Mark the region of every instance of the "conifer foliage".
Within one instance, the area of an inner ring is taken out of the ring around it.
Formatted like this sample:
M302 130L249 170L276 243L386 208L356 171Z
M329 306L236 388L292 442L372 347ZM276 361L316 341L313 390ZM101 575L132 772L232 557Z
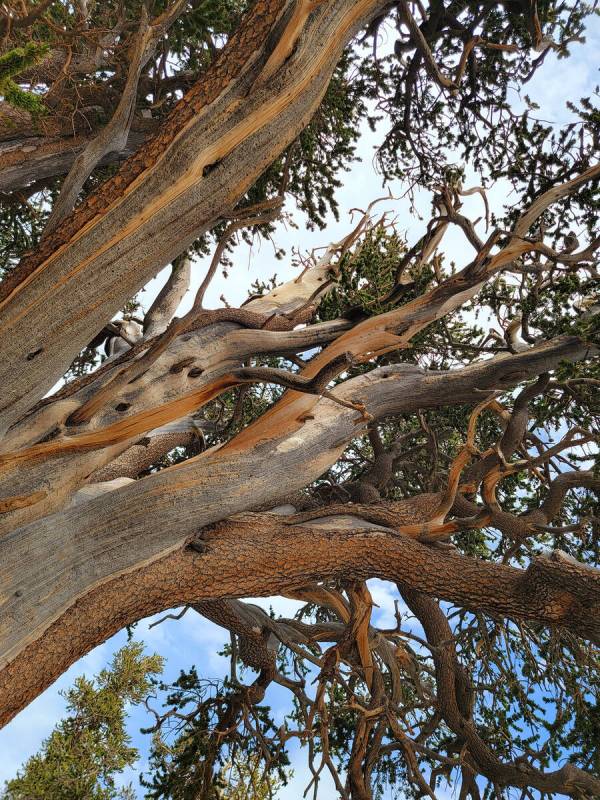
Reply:
M600 797L599 330L598 216L600 119L597 88L569 98L559 122L537 106L532 81L567 82L568 57L594 58L585 33L598 24L597 4L570 0L6 0L0 9L0 722L6 724L78 658L121 629L155 613L201 615L224 630L229 674L210 680L191 666L173 683L149 686L161 663L131 644L95 682L82 678L68 695L69 715L6 789L7 797L118 797L113 777L135 758L124 728L125 704L145 702L153 753L140 790L152 798L214 798L269 797L288 780L293 749L306 757L310 793L322 798L325 773L342 800L371 800L386 796L441 797L455 787L459 799ZM334 241L326 222L340 212L339 189L364 131L380 138L365 167L401 191L408 225L388 187L353 210L345 235ZM288 269L287 281L258 270L248 278L248 299L235 309L227 304L207 309L207 292L220 279L243 280L247 244L263 239ZM295 616L269 614L245 598L279 596L299 602ZM169 264L170 275L151 304L141 290ZM277 236L282 224L297 232L298 248L285 253ZM306 250L303 228L322 231L322 248ZM387 615L376 606L376 591L388 599Z
M68 712L44 743L41 751L30 758L16 777L7 782L2 800L44 800L51 798L58 800L114 800L135 797L132 787L117 789L114 781L125 768L134 764L138 755L126 730L126 709L143 701L151 689L155 677L163 670L161 656L143 654L143 644L131 642L116 653L110 665L101 671L94 680L80 676L73 686L64 693Z

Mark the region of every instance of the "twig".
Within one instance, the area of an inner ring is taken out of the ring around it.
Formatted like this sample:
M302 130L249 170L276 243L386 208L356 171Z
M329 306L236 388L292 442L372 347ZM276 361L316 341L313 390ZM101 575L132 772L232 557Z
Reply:
M177 614L173 614L169 613L158 620L149 625L149 629L150 629L164 622L169 619L180 620L187 612L192 606L187 605Z
M428 43L410 10L407 0L400 0L399 5L401 13L408 28L412 41L418 49L424 60L427 70L432 78L443 88L447 89L456 90L458 87L454 81L446 77L440 70L434 58Z
M240 217L230 223L220 238L207 272L196 294L192 307L191 312L203 310L203 302L205 294L212 280L227 246L231 238L235 233L243 228L266 224L275 220L280 215L284 197L278 196L240 211Z

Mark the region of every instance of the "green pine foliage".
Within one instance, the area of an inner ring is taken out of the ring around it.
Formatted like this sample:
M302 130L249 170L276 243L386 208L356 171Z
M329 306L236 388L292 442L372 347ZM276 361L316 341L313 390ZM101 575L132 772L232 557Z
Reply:
M7 782L1 800L102 800L130 800L135 796L131 787L117 789L115 780L116 776L136 761L138 755L126 730L126 709L143 701L153 685L154 679L162 670L163 660L159 655L143 655L143 643L131 642L116 653L109 667L101 671L95 679L77 678L73 687L65 692L68 713L44 742L39 752L30 758L14 779Z
M26 111L35 116L44 113L45 109L42 99L39 95L23 89L14 81L13 77L40 62L47 54L49 50L49 44L30 41L21 47L16 47L1 55L0 56L0 96L3 96L5 101L14 107Z
M0 56L0 84L9 78L13 77L28 68L33 66L43 59L48 52L49 48L48 44L41 44L31 41L26 43L23 47L17 47L12 49Z
M199 676L193 666L188 672L182 672L174 684L160 684L165 706L173 712L158 718L157 724L144 732L153 734L149 776L141 778L148 800L225 800L261 800L275 796L276 790L286 783L291 775L288 756L284 749L271 753L269 760L265 759L264 743L278 730L267 705L254 705L252 709L252 733L241 724L243 694L240 685L227 679L223 682L207 681ZM239 726L232 741L217 742L213 730ZM256 739L259 734L263 745Z

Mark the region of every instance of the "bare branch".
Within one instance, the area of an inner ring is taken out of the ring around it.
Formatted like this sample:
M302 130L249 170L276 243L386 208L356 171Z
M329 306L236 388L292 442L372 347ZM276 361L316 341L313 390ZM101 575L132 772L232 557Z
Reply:
M192 260L188 255L184 254L173 261L170 276L150 307L144 318L144 338L152 338L165 330L173 317L182 300L189 288Z
M111 151L121 151L126 145L134 113L139 78L142 70L151 55L158 38L157 30L149 24L146 8L142 6L140 25L132 46L129 58L130 66L126 81L117 107L110 121L77 157L63 182L60 195L55 201L44 231L45 237L53 232L71 211L75 205L80 192L86 180L104 156Z

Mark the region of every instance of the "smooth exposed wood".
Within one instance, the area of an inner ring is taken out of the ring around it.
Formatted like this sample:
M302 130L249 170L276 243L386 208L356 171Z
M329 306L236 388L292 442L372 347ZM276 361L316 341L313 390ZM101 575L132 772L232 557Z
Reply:
M28 497L11 513L6 512L0 520L0 530L6 530L61 508L94 471L100 470L147 432L198 410L208 396L238 382L231 377L232 371L247 357L258 354L297 352L329 342L348 328L350 323L342 320L318 324L297 330L281 331L244 329L239 322L216 322L179 335L135 382L126 384L113 402L102 405L85 426L71 424L72 416L97 396L100 388L110 384L132 357L139 357L134 348L113 364L109 361L95 373L44 401L7 434L0 443L4 468L0 467L0 497L9 498L19 496ZM324 257L302 275L249 302L242 311L231 312L232 320L239 317L284 319L306 306L307 301L316 302L329 288L326 276L330 268L329 259ZM226 319L229 312L222 308L209 317ZM44 496L32 497L41 485L45 488ZM35 458L24 461L25 451ZM230 384L223 380L230 375ZM138 348L147 346L143 341Z
M295 5L289 0L259 0L207 75L185 97L162 128L159 136L123 165L119 173L94 194L0 285L0 380L3 390L0 406L0 430L5 431L59 379L78 352L147 280L231 209L242 194L309 121L323 95L340 53L350 37L386 4L381 0L331 0L318 6L308 18L292 54L266 84L253 85L278 41L287 31L286 13Z
M254 439L254 448L221 447L91 501L76 509L68 509L6 533L0 540L0 585L3 593L0 602L0 670L81 597L105 582L158 559L178 548L199 529L228 515L277 501L314 480L336 460L348 441L363 430L368 422L357 412L324 398L315 405L309 418L297 415L295 425L269 431ZM588 345L573 337L565 337L555 343L541 345L524 354L510 355L452 372L427 374L409 365L382 368L346 382L335 391L341 399L359 398L374 418L442 404L469 402L475 388L488 391L546 370L567 354L574 359L588 353ZM297 411L293 404L287 407L291 414Z

